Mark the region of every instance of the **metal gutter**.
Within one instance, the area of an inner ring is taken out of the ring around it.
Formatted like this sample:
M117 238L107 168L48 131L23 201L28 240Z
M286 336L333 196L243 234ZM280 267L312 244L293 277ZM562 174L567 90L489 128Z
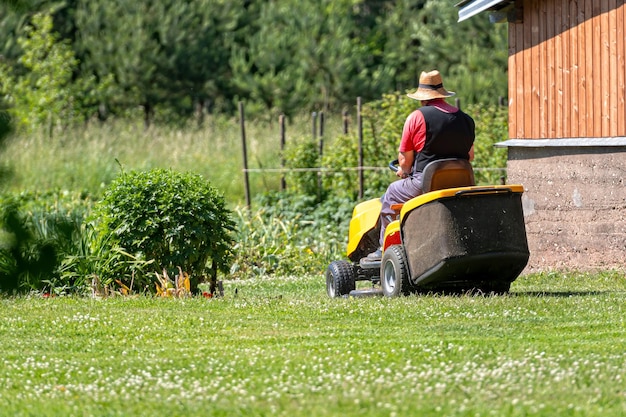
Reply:
M460 8L459 11L459 17L458 22L468 19L473 16L484 11L494 7L502 3L506 3L508 0L464 0L459 3L456 6Z
M499 148L520 147L532 148L555 147L626 147L626 137L608 137L606 138L577 138L555 139L513 139L502 142L498 142L494 146Z

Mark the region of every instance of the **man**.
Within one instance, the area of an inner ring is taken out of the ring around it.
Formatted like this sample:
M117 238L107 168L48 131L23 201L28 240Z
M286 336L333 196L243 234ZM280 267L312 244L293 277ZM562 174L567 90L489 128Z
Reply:
M422 188L422 171L429 162L447 158L458 158L472 161L474 156L473 145L475 137L475 123L471 117L456 107L446 103L445 98L453 96L454 92L448 91L444 88L441 74L436 70L421 73L418 88L414 93L407 94L411 99L420 100L422 107L412 112L405 121L398 156L399 168L396 175L402 179L390 184L382 199L382 207L380 217L380 246L378 250L368 255L368 261L380 260L382 256L382 247L385 229L395 214L390 205L403 203L423 193Z

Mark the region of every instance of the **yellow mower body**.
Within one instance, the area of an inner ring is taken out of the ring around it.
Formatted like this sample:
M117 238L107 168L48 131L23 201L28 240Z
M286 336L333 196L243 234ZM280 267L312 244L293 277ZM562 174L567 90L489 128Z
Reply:
M349 227L349 234L347 250L348 257L352 259L354 253L360 253L364 257L363 251L371 248L371 241L377 242L379 230L377 226L381 210L382 204L380 199L371 199L358 204L354 207L352 218Z

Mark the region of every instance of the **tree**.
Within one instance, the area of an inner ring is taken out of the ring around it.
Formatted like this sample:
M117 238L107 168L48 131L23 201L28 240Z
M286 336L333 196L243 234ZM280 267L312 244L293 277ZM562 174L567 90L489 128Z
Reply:
M77 98L85 90L73 88L73 72L78 63L69 44L65 42L59 42L56 35L52 32L52 17L48 14L37 14L33 16L32 23L25 28L25 37L19 37L17 41L23 52L19 60L26 73L15 76L13 68L0 64L0 90L5 92L10 109L18 126L31 130L43 126L47 127L50 133L55 126L67 126L83 117Z
M245 35L239 37L245 41L236 44L231 60L233 71L233 82L252 101L261 104L267 110L289 114L300 111L305 105L323 110L340 108L344 103L352 103L357 95L364 95L377 90L382 80L386 79L387 72L371 65L372 43L365 41L371 28L355 26L363 2L355 2L351 0L298 1L294 0L286 0L263 3L259 8L257 21L254 25L241 28Z
M289 1L289 3L269 2L261 4L258 10L254 9L249 11L257 16L249 25L241 25L235 35L238 41L234 44L230 62L233 73L232 81L243 98L260 107L255 110L274 111L290 115L306 101L308 82L295 74L295 68L298 57L298 33L291 18L299 15L297 1ZM255 109L248 107L248 112L254 113ZM292 12L288 17L287 12Z
M107 86L106 94L95 94L93 89L84 95L90 106L97 97L103 109L120 115L132 114L141 107L147 124L156 112L173 115L172 120L188 117L195 108L221 112L235 112L237 101L244 100L250 113L266 111L294 114L312 110L335 110L354 103L357 95L370 102L387 93L415 88L421 70L437 68L445 75L446 81L467 103L491 101L506 95L507 39L506 25L490 25L484 15L458 23L456 7L447 0L275 0L260 2L245 0L164 0L157 2L142 0L130 2L119 0L69 0L59 3L48 0L24 0L11 2L14 6L29 5L8 13L5 0L0 5L0 52L6 65L19 75L25 69L16 62L20 52L17 42L23 22L29 22L29 10L54 9L54 31L57 43L73 47L74 57L81 63L73 71L72 80L94 78L99 83Z
M228 74L229 34L236 24L241 9L236 2L221 0L196 0L185 2L170 0L155 2L144 0L133 2L114 0L106 2L79 0L76 13L76 24L78 32L76 48L81 56L86 56L81 70L93 74L99 79L111 76L113 80L112 88L106 104L113 111L119 113L139 105L143 108L145 122L149 123L158 107L173 109L176 114L189 116L195 104L223 105L229 98Z
M240 2L220 0L196 0L188 3L174 2L166 10L160 22L159 40L163 48L164 64L162 74L168 87L167 102L175 108L178 114L187 115L192 107L215 109L219 111L232 110L230 78L230 68L228 64L232 40L230 35L237 25L242 10Z
M507 77L508 53L506 32L506 25L491 25L486 18L479 18L457 23L457 9L444 1L405 0L402 4L407 8L412 2L415 13L403 13L403 15L414 16L406 22L406 32L410 37L413 47L406 52L413 52L414 64L406 67L405 74L414 74L416 78L409 83L409 88L414 88L420 72L437 69L443 74L447 86L457 92L459 97L469 103L481 102L496 103L499 96L505 96L507 92Z
M143 107L144 119L149 124L155 106L162 94L159 88L157 68L162 61L161 50L156 36L162 6L160 2L150 6L145 1L129 2L115 0L110 2L90 1L79 1L76 12L76 23L78 30L77 43L76 47L80 54L86 57L80 70L94 75L99 79L112 78L113 82L106 96L106 105L115 112L121 113L139 106Z

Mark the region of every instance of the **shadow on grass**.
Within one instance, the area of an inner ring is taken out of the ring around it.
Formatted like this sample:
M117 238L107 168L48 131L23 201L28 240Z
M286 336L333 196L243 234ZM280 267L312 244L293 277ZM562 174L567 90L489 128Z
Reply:
M562 298L575 297L590 296L594 296L613 293L623 293L623 290L603 290L599 291L511 291L508 295L512 297L549 297Z
M435 296L439 297L443 296L450 297L477 296L489 297L496 296L521 297L548 297L561 298L578 297L595 296L614 293L623 293L626 291L618 290L604 290L600 291L512 291L508 293L492 293L470 292L419 292L411 294L413 296L418 296L422 297ZM382 289L361 289L352 291L349 295L345 295L344 298L352 298L383 297Z

